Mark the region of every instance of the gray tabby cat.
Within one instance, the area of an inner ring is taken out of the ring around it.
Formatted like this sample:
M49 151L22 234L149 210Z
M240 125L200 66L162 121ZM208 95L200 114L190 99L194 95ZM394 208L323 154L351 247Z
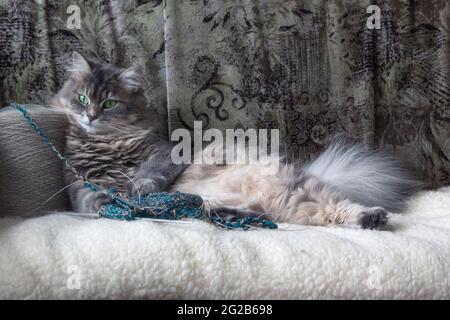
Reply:
M142 195L167 189L184 169L185 165L173 165L170 160L171 146L167 140L152 131L152 120L145 106L145 98L141 87L143 79L140 69L136 65L124 70L105 64L98 64L87 61L75 51L70 71L70 77L59 92L52 99L49 104L67 113L70 125L67 134L65 155L73 166L84 176L93 182L106 188L114 187L120 192L136 194L138 190ZM100 192L94 193L86 188L79 182L71 171L65 170L66 183L72 184L68 190L73 210L80 212L96 212L102 204L108 201L107 195Z
M135 195L167 190L200 194L205 200L210 214L265 215L280 222L317 225L340 224L355 224L364 228L383 229L387 222L388 211L397 212L401 210L405 199L420 189L421 185L403 166L399 161L359 145L349 145L339 140L332 145L318 158L302 168L292 164L286 164L274 175L263 174L264 168L256 164L198 165L174 165L171 160L171 144L152 131L151 115L145 108L145 100L142 90L142 73L136 66L125 69L86 61L81 55L74 53L70 78L52 100L51 105L66 112L70 121L67 137L66 155L69 160L86 178L107 188L114 187L119 191ZM88 190L68 171L66 177L73 209L80 212L94 212L109 199L105 194Z

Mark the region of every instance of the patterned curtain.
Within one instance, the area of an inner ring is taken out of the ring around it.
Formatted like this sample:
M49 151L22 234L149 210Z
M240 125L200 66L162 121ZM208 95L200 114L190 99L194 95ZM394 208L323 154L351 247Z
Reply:
M280 128L283 149L289 157L304 161L321 151L327 138L340 132L394 153L410 163L434 186L450 184L450 3L446 0L329 1L325 0L109 0L98 1L54 0L0 0L0 79L3 89L0 95L0 101L43 102L48 95L59 88L65 77L64 64L73 49L91 58L122 65L138 61L146 66L146 93L150 110L161 123L161 129L169 132L179 127L191 128L194 120L202 120L205 128ZM79 5L82 17L81 29L67 29L67 8L73 4ZM374 3L381 9L380 29L370 29L366 23L371 14L366 9Z

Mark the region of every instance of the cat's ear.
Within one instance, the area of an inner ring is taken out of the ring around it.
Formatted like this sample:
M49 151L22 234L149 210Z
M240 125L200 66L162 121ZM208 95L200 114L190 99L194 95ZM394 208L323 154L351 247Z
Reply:
M127 90L134 92L142 88L144 78L143 75L143 71L141 66L139 65L134 65L130 67L126 69L125 69L119 74L118 79Z
M72 76L77 78L82 77L90 73L91 72L91 68L88 62L82 55L75 51L72 54L72 60L70 64L68 69Z

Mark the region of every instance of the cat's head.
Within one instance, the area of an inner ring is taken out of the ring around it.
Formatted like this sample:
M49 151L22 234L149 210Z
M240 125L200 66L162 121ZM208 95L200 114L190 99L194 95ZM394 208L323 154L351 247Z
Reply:
M63 109L69 117L71 123L92 134L110 134L120 132L131 132L137 128L147 129L149 125L149 113L145 106L146 102L142 89L143 77L141 69L137 66L121 69L108 64L95 63L87 60L74 51L69 70L70 75L63 87L50 102L51 106Z

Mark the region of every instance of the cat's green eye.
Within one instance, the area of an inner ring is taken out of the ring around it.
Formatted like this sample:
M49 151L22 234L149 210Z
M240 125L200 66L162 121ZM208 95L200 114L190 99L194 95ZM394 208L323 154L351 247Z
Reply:
M116 107L118 103L116 100L107 100L103 103L103 107L106 109L111 109Z
M78 99L81 104L85 106L89 105L90 101L88 97L87 96L83 94L79 94Z

